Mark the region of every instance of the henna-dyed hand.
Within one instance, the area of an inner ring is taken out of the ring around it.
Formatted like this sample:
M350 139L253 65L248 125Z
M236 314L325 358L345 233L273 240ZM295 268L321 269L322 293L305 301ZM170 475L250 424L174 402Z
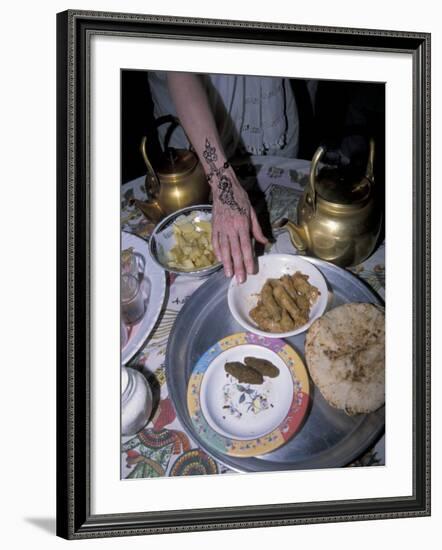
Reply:
M239 183L234 171L226 160L224 154L220 155L215 146L207 137L202 155L207 167L207 179L212 187L213 197L212 244L216 257L223 263L226 276L231 277L234 273L240 284L244 281L247 273L252 275L255 267L251 239L252 234L258 242L264 244L268 242L263 234L255 212L251 206L247 195Z
M213 209L212 232L212 245L218 260L223 262L225 275L230 278L234 273L240 283L246 280L246 274L254 273L255 265L251 239L252 235L259 242L264 244L268 242L261 229L255 212L251 205L247 194L239 183L232 168L228 167L217 181L213 181Z

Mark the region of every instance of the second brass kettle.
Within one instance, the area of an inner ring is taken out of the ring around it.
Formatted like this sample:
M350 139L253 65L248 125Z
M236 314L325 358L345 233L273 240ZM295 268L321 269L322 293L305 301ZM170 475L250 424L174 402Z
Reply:
M310 169L309 182L298 204L298 224L288 221L284 227L289 232L292 243L300 252L309 254L344 267L352 266L361 263L373 252L380 234L383 216L374 182L373 168L375 148L374 140L370 139L367 165L364 177L348 181L338 175L338 171L330 171L323 177L317 177L318 164L326 151L325 147L319 147L314 154Z
M164 143L164 152L161 160L154 169L147 154L147 138L143 137L140 148L147 170L145 181L145 188L148 199L146 202L134 201L137 207L141 209L152 221L157 222L167 215L188 206L207 203L210 190L204 171L195 152L190 149L179 149L173 148L168 145L172 133L180 124L177 118L171 115L167 115L156 119L155 124L156 128L165 123L172 123L165 134Z

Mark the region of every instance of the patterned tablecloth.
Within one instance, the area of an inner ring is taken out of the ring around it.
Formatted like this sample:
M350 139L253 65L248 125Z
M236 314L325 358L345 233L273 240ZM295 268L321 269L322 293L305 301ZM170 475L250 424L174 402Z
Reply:
M148 425L135 436L122 438L121 457L121 478L145 478L150 477L226 473L230 470L206 454L185 432L176 415L173 404L169 396L165 371L165 356L169 333L180 310L185 302L204 281L168 274L169 294L155 331L150 336L144 346L128 365L141 371L160 387L160 400ZM258 210L264 199L272 222L282 217L295 218L296 205L308 181L309 161L271 157L253 157L234 166L243 185L249 192ZM122 230L131 232L147 240L154 226L129 203L132 198L146 199L143 186L145 178L138 178L122 186L121 218ZM384 299L385 285L385 248L382 244L368 260L350 270L363 279ZM383 435L378 442L349 466L385 465L385 443ZM281 232L269 252L295 253L287 234Z

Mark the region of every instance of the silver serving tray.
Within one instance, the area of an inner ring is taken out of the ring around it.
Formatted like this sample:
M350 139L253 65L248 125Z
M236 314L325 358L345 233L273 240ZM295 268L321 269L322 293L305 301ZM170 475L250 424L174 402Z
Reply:
M272 452L258 457L238 458L215 451L202 440L195 431L187 410L187 386L190 375L198 359L211 346L224 337L244 330L231 316L227 301L228 280L221 271L210 277L188 300L180 312L170 334L166 355L166 369L169 392L179 418L188 435L205 451L227 467L240 472L249 472L340 467L348 464L364 452L380 435L384 429L385 407L371 414L351 416L328 405L310 379L310 407L303 425L296 435L283 446ZM311 258L306 258L319 268L326 279L329 289L327 310L348 302L367 302L384 306L382 299L362 281L348 271L327 262ZM286 339L304 360L304 347L305 333Z

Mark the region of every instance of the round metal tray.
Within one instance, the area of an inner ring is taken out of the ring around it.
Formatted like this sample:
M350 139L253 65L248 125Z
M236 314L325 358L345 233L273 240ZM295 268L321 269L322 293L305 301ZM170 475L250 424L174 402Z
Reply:
M243 331L230 314L227 302L227 292L230 280L225 278L223 272L218 272L210 277L190 298L179 313L170 335L166 355L166 369L169 392L179 418L185 430L206 452L231 469L241 472L250 472L339 467L347 465L365 451L380 435L384 428L385 407L371 414L351 416L328 405L311 380L311 404L304 423L298 433L282 447L268 454L249 458L238 458L219 453L207 446L195 431L187 410L187 384L193 368L200 356L212 345L229 334ZM322 273L326 279L329 290L327 310L347 302L367 302L384 306L381 298L362 281L348 271L334 265L317 259L308 258ZM304 347L305 333L286 339L304 360Z

